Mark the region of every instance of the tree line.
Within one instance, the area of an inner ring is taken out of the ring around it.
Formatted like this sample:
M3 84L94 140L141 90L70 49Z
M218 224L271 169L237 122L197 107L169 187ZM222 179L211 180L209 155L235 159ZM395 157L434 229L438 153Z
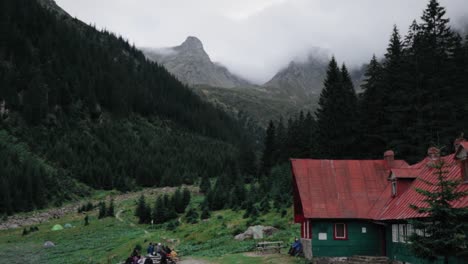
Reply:
M158 196L155 201L153 206L149 205L146 200L146 197L142 194L139 199L135 211L135 216L137 216L140 224L146 224L150 223L155 224L161 224L174 219L178 217L178 215L184 213L191 200L191 195L190 191L186 188L182 189L178 188L172 196L166 194Z

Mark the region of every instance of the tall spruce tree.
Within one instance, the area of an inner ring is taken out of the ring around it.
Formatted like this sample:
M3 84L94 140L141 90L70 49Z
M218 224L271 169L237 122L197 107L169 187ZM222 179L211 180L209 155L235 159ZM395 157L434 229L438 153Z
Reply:
M383 150L386 146L386 142L381 133L381 129L385 122L384 102L386 100L383 88L382 78L383 70L375 55L372 58L366 69L364 82L361 86L363 93L361 94L359 108L360 139L363 144L363 148L367 150L362 156L364 158L375 158L380 157Z
M114 217L115 215L114 201L113 197L110 201L109 206L107 209L106 216L109 217Z
M340 139L345 148L343 152L344 157L355 158L357 154L355 148L356 146L358 133L356 124L357 124L358 111L357 97L351 77L349 73L345 64L343 63L341 70L341 83L344 94L343 95L344 104L342 106L342 111L348 116L343 121L342 125L343 127L343 132L347 135Z
M135 212L135 216L137 216L140 224L147 223L149 223L151 219L151 211L149 207L146 203L145 196L142 194L139 199L138 202L137 207Z
M419 26L419 42L415 52L417 67L418 65L420 87L418 95L420 99L419 103L420 115L417 129L420 136L420 144L421 148L427 148L431 141L432 142L450 147L452 142L452 136L461 132L454 130L453 124L457 122L456 117L453 113L453 102L457 101L458 94L454 86L450 79L453 74L451 65L453 61L455 42L455 35L449 25L449 19L445 17L446 13L445 8L441 6L437 0L430 0L421 18L422 22Z
M385 139L387 148L393 149L400 155L404 156L411 161L415 161L419 155L420 151L416 147L418 143L416 138L411 137L419 132L412 130L417 118L417 114L414 106L417 99L415 88L408 81L415 76L408 76L407 73L406 61L404 57L403 44L398 28L394 26L387 49L383 65L382 86L384 99L383 104L384 109L383 120L381 124L381 136Z
M261 175L268 175L272 166L274 161L275 147L275 136L276 138L275 127L273 121L270 121L266 132L266 136L264 142L263 153L262 160Z
M353 127L356 125L353 121L356 116L356 96L345 65L340 72L334 56L328 65L327 74L319 101L319 106L316 112L317 120L317 134L316 147L317 155L322 158L351 158L353 155L353 147L356 135Z
M439 160L432 164L432 169L436 179L434 182L430 181L425 181L427 188L416 189L424 198L425 206L421 206L411 205L418 213L427 214L426 218L413 220L412 222L415 229L425 231L423 232L416 232L411 235L409 239L411 242L410 247L414 254L420 257L433 261L442 256L445 264L449 264L450 257L468 254L466 246L466 238L468 235L468 208L454 208L453 203L468 195L468 191L462 191L458 188L461 184L460 180L455 180L448 178L445 161Z

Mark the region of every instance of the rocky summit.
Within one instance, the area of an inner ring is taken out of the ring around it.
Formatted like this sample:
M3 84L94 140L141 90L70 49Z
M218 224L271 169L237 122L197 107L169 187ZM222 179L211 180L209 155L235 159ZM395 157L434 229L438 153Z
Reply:
M169 72L175 75L178 79L184 83L192 86L197 85L206 85L224 88L231 88L239 86L248 85L249 82L229 72L229 70L222 65L212 62L209 56L205 51L202 43L197 37L190 36L180 45L175 47L154 49L155 48L143 48L142 50L149 59L165 66Z
M265 87L278 88L291 95L300 97L320 94L325 76L328 58L324 56L311 55L304 61L291 61L288 66L278 72L271 80L264 84Z

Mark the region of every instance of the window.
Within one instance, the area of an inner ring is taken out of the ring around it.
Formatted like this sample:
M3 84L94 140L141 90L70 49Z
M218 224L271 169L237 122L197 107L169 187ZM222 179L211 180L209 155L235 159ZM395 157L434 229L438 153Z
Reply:
M399 242L405 243L409 243L408 239L415 231L412 225L410 224L400 224L399 227Z
M407 224L407 228L406 239L408 243L412 243L409 240L410 236L412 236L415 231L412 225L413 224Z
M337 223L335 224L334 225L334 239L337 240L344 240L348 239L347 231L347 227L345 223Z
M392 180L392 196L396 196L397 192L397 183L395 179L393 182Z
M406 240L407 228L406 224L400 224L399 227L399 241L403 243L406 243Z
M398 224L392 224L392 242L398 242Z

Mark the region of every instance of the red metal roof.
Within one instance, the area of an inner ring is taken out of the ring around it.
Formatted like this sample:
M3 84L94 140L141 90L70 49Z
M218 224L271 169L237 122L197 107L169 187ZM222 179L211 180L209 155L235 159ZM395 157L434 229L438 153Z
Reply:
M293 174L298 193L294 196L300 199L302 210L302 216L306 218L357 218L368 219L369 209L372 207L388 184L388 176L390 172L389 164L384 160L325 160L303 159L291 159ZM400 160L391 161L391 167L408 167L407 163Z
M383 160L327 160L295 159L291 160L295 189L295 206L296 219L307 218L327 218L331 219L350 218L382 220L406 219L424 216L411 209L408 205L426 206L423 196L415 191L416 188L430 190L435 187L428 186L424 181L435 182L434 167L429 166L433 160L427 158L417 164L410 166L404 161L392 161L390 169L388 163ZM445 162L448 179L461 179L461 170L460 161L455 160L453 154L442 158ZM388 180L390 170L398 175L403 175L400 180L405 185L404 192L398 193L395 197L391 197L391 184ZM453 203L453 207L468 207L468 197ZM463 191L468 191L468 184L462 184L459 188ZM411 179L416 172L418 177L414 180Z
M398 219L407 219L411 218L424 217L424 215L418 213L409 207L409 205L415 205L419 207L424 207L428 205L424 201L424 196L415 191L416 189L435 190L436 186L431 186L426 183L427 182L435 183L438 177L434 174L436 170L431 165L434 161L428 158L427 158L411 167L420 168L420 173L418 177L407 191L400 196L388 199L387 203L380 211L380 212L374 215L375 219L383 220ZM454 154L440 158L445 162L444 172L445 170L447 179L456 179L461 180L461 169L459 161L454 160ZM461 207L468 207L468 197L465 198L453 203L452 206L460 208ZM463 191L468 191L468 184L463 184L458 188Z
M411 168L397 168L391 169L391 173L397 178L414 178L418 177L419 173L420 173L419 169L409 167Z

